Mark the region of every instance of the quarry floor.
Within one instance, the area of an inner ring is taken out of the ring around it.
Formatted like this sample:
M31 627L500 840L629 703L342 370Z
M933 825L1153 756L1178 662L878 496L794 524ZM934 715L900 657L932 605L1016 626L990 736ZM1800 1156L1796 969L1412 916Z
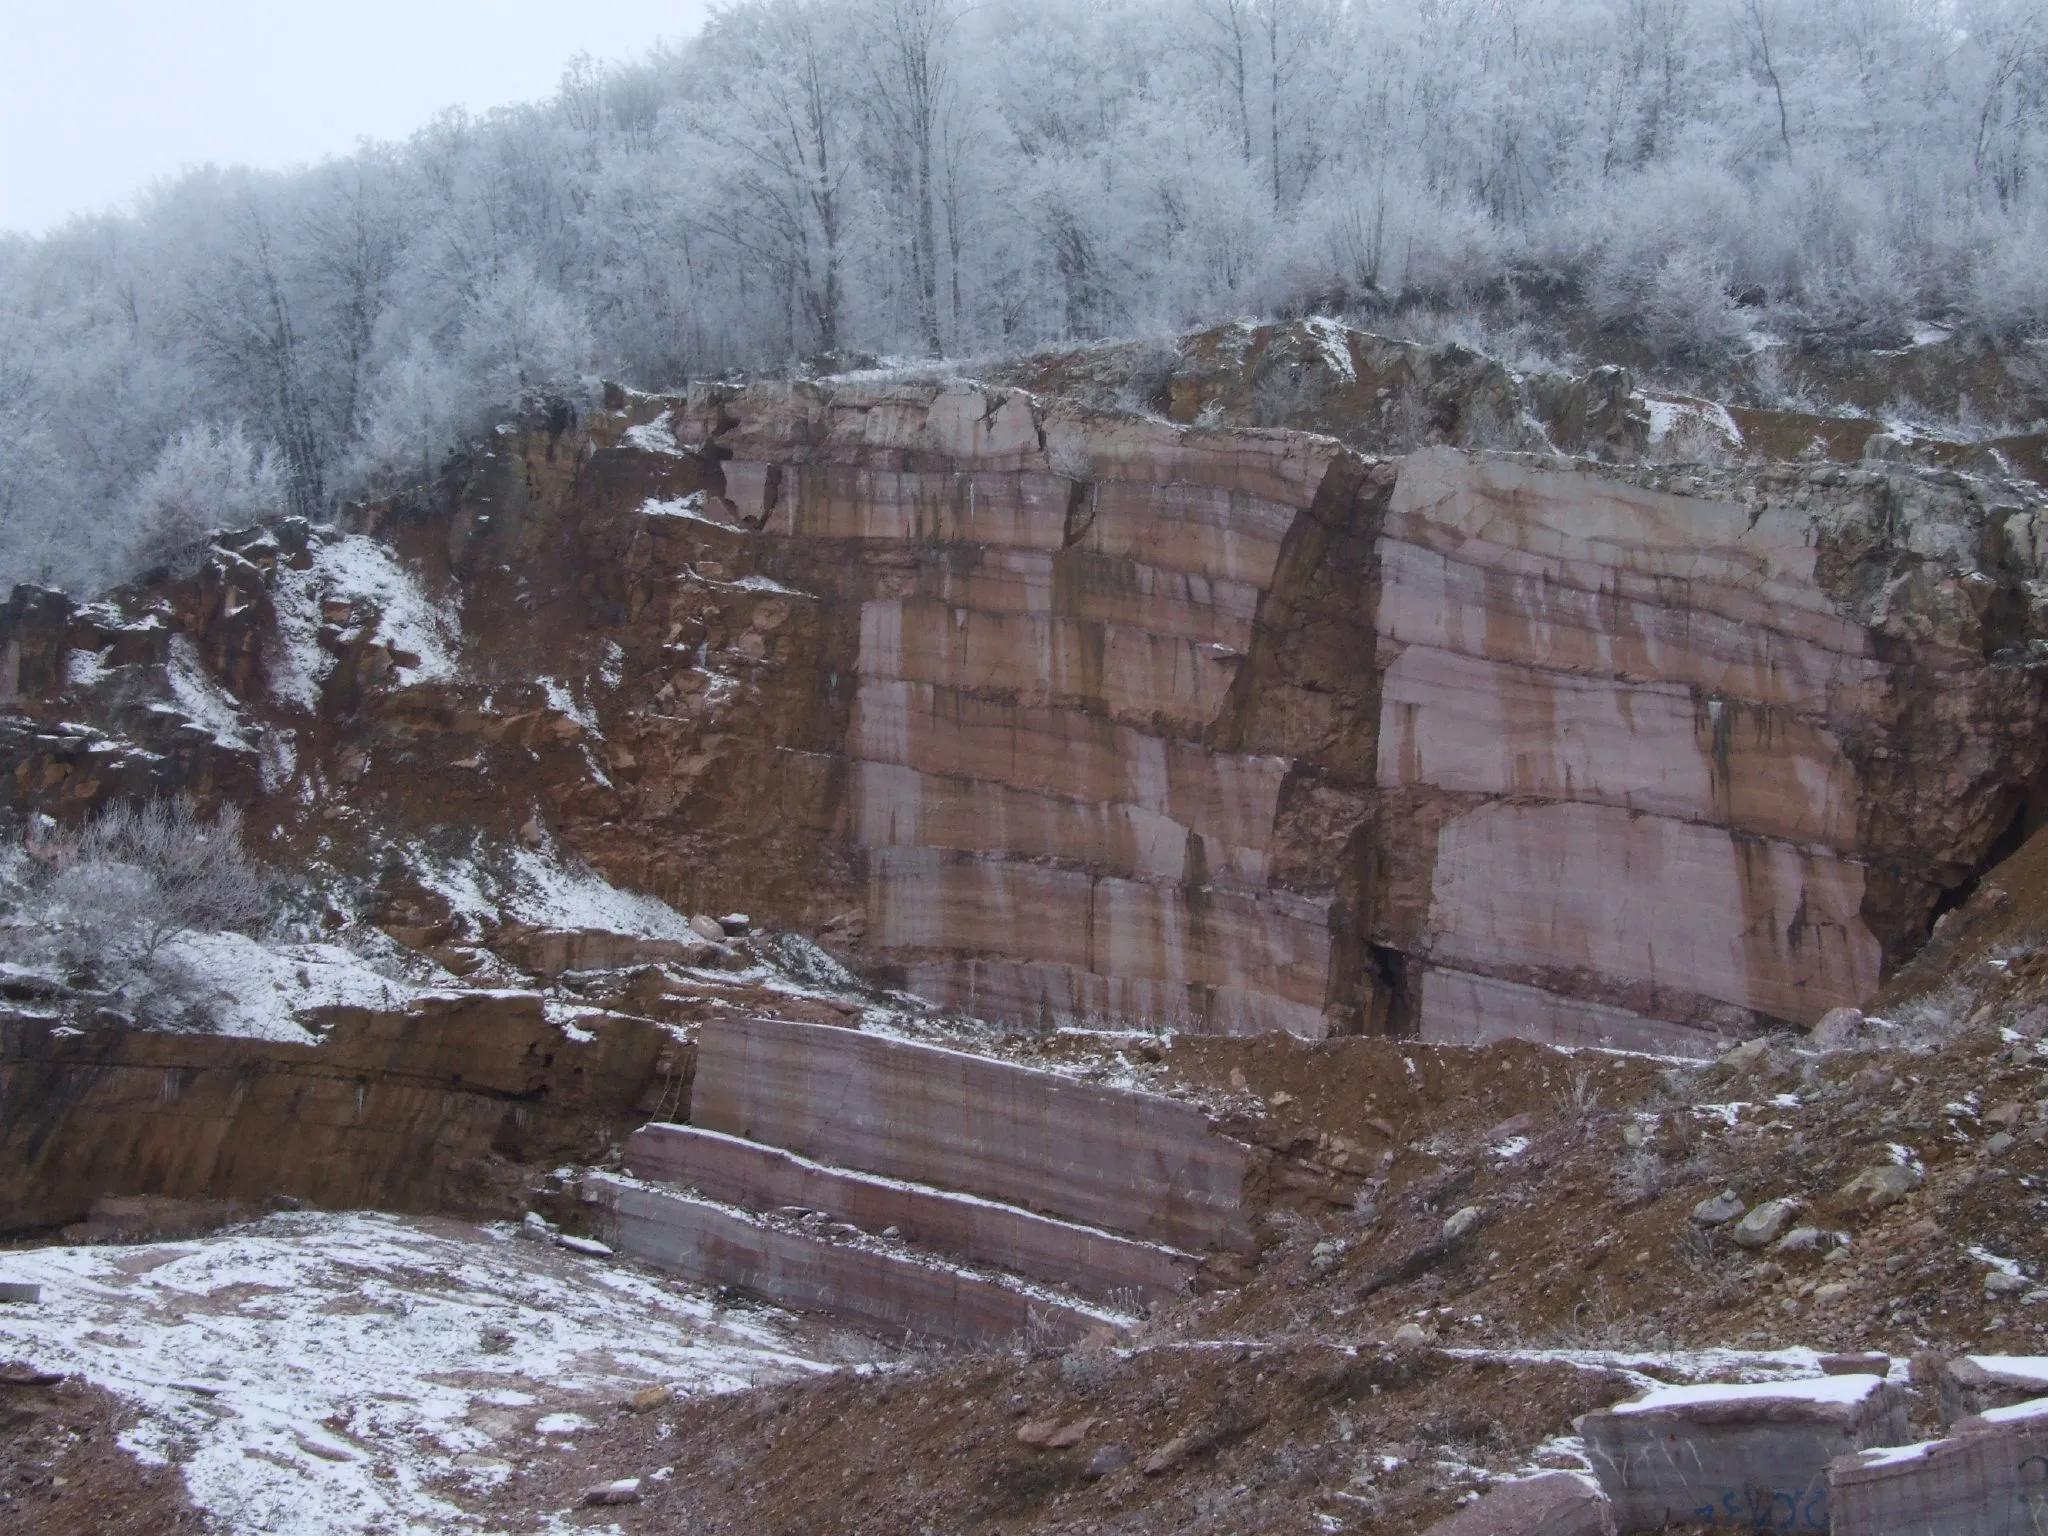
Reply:
M1786 1040L1707 1066L1509 1043L1469 1050L1410 1043L1068 1036L963 1042L1084 1075L1164 1088L1208 1104L1228 1130L1275 1151L1262 1257L1231 1285L1159 1310L1131 1331L1064 1351L903 1354L787 1314L689 1291L635 1265L520 1240L512 1228L370 1214L283 1213L184 1242L6 1252L5 1269L46 1286L41 1306L0 1308L0 1363L67 1378L58 1386L0 1386L8 1529L265 1531L1421 1531L1494 1477L1579 1463L1572 1418L1657 1382L1811 1375L1820 1351L1883 1350L1903 1378L1916 1352L2048 1353L2042 1212L2048 1201L2048 1067L2029 968L1958 955L1986 979L1938 1046L1816 1052ZM1732 1188L1743 1203L1796 1199L1794 1223L1848 1238L1801 1252L1746 1250L1690 1217L1697 1202ZM1910 1165L1925 1182L1876 1213L1845 1206L1839 1188L1862 1168ZM586 1491L619 1478L642 1479L638 1503L585 1508ZM1467 1237L1445 1244L1444 1222L1469 1206L1481 1214ZM1990 1274L2030 1275L2028 1290L1986 1289Z

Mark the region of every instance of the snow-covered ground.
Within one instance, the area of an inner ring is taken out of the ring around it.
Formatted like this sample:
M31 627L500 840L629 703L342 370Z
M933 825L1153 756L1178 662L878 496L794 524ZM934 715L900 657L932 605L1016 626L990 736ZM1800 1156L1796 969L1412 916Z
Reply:
M319 1037L299 1023L299 1010L341 1005L381 1009L399 1008L419 993L420 988L377 967L359 953L337 944L269 944L234 932L183 934L166 948L203 982L207 1015L218 1034L309 1044Z
M658 1384L684 1395L740 1389L869 1357L873 1347L768 1310L723 1313L708 1298L616 1263L521 1239L508 1228L370 1214L287 1213L205 1238L139 1247L40 1248L0 1254L0 1275L43 1285L39 1305L0 1307L0 1357L80 1376L139 1405L144 1415L122 1442L145 1461L179 1463L193 1498L233 1533L451 1532L488 1528L461 1506L463 1486L490 1487L540 1458L559 1464L639 1390Z

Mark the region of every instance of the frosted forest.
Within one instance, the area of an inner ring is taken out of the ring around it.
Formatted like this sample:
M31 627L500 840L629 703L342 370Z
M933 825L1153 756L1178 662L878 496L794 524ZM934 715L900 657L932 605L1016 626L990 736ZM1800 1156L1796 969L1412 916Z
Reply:
M1591 334L1675 373L1777 348L1902 345L1931 322L1990 347L2023 352L2048 328L2048 207L2039 166L2048 101L2048 18L2035 0L918 0L753 0L721 10L695 39L623 67L573 62L552 99L478 118L448 114L411 138L285 175L209 168L156 187L132 209L77 221L43 238L0 237L0 578L85 586L160 564L203 528L286 512L320 518L346 500L423 478L522 398L587 391L601 378L661 389L704 378L962 361L1095 338L1151 336L1228 318L1327 312L1385 331L1459 338L1514 356Z

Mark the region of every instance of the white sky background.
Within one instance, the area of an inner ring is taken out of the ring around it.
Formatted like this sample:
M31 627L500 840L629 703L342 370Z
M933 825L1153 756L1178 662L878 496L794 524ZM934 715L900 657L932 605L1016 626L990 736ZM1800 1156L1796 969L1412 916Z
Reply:
M179 0L0 0L0 229L41 233L76 215L123 207L152 182L207 163L283 168L349 152L362 140L402 139L450 105L478 112L551 94L571 56L585 52L600 60L635 60L660 38L680 41L699 29L708 0Z

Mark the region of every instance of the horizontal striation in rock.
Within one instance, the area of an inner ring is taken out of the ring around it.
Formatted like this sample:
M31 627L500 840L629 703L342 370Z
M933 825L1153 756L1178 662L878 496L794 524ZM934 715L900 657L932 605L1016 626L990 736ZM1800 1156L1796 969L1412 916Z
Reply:
M1789 712L1731 699L1707 699L1682 684L1615 681L1409 645L1384 668L1378 781L1389 788L1429 785L1456 792L1602 803L1678 818L1726 823L1789 840L1855 846L1857 783L1850 764L1829 732Z
M1882 688L1883 668L1869 656L1862 631L1842 625L1834 646L1774 628L1770 613L1745 599L1740 618L1692 606L1693 588L1681 578L1641 578L1588 562L1507 565L1498 549L1477 541L1452 540L1456 553L1440 552L1399 537L1382 541L1379 632L1389 640L1594 675L1672 683L1819 716L1839 706L1874 707Z
M1432 960L1490 967L1560 967L1652 985L1804 1022L1868 996L1877 984L1881 953L1861 918L1864 868L1826 854L1712 827L1607 807L1567 803L1525 804L1502 801L1485 804L1452 819L1440 831L1427 947Z
M1384 533L1511 576L1545 576L1563 586L1716 615L1762 630L1777 630L1840 655L1863 656L1869 644L1860 630L1840 615L1816 578L1818 552L1805 523L1782 508L1754 512L1739 503L1654 491L1620 479L1567 470L1538 469L1516 460L1470 458L1448 450L1432 448L1403 459Z
M1166 717L1197 732L1220 709L1243 655L1235 648L1118 625L1036 614L994 614L927 601L881 600L862 605L858 673L865 679L906 681L1009 696L1028 706L1092 701L1120 718Z
M1100 876L1087 871L925 849L877 849L871 855L868 905L869 939L883 949L986 954L1053 964L1124 980L1241 988L1319 1009L1324 1000L1330 943L1327 901L1274 890L1248 892L1212 886L1190 887Z
M986 1058L846 1030L761 1019L708 1022L700 1035L691 1123L857 1170L970 1193L1188 1250L1243 1249L1251 1242L1241 1205L1252 1150L1215 1134L1199 1110L1170 1100L1084 1083Z
M1051 1028L1068 1021L1087 1027L1170 1030L1207 1034L1251 1035L1283 1031L1314 1040L1328 1033L1322 1004L1299 1002L1252 989L1107 976L1068 966L983 957L954 957L912 963L905 968L907 986L918 995L972 1016L1033 1028Z
M941 777L894 764L855 762L852 799L855 839L864 847L928 848L1015 856L1084 866L1111 876L1180 882L1189 875L1189 827L1146 808L1110 800L1065 799L978 780ZM1201 856L1211 884L1255 889L1265 884L1266 862L1262 852L1205 840Z
M965 552L962 557L918 563L911 578L913 590L902 595L947 607L996 614L1054 615L1074 621L1119 624L1157 635L1243 648L1249 641L1260 589L1247 582L1222 580L1074 548L1053 553L988 548Z
M926 773L997 783L1050 796L1129 805L1168 818L1209 839L1235 848L1266 848L1289 763L1284 757L1216 753L1190 742L1172 741L1078 710L1020 704L921 683L865 682L857 693L847 748L854 759L914 767Z
M1105 1319L1059 1299L1038 1297L987 1276L875 1248L826 1241L764 1223L730 1207L600 1174L585 1181L607 1211L606 1235L616 1248L703 1286L734 1285L776 1304L823 1313L877 1335L971 1346L1044 1336L1058 1343L1078 1339Z
M1419 1038L1433 1044L1479 1045L1512 1039L1539 1040L1570 1049L1590 1047L1705 1059L1717 1055L1733 1042L1724 1032L1679 1021L1660 1019L1617 1006L1589 1001L1540 987L1470 972L1432 966L1422 976L1417 1022Z
M852 1224L871 1234L894 1229L906 1241L976 1264L990 1264L1100 1300L1169 1298L1186 1291L1201 1263L1191 1255L1029 1212L1019 1207L822 1165L789 1152L696 1127L656 1123L642 1128L628 1140L624 1158L631 1174L692 1189L713 1201L756 1209L801 1208Z

